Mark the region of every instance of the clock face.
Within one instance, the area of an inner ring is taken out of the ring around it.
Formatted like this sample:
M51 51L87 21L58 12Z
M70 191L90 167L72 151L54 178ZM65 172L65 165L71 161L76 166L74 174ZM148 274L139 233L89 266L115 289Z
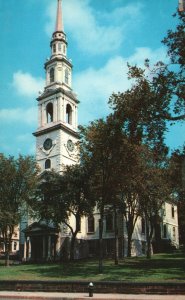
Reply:
M73 144L72 140L69 139L67 142L67 146L68 150L72 152L74 149L74 142Z
M52 146L52 140L49 138L47 138L44 142L43 146L45 150L49 150Z

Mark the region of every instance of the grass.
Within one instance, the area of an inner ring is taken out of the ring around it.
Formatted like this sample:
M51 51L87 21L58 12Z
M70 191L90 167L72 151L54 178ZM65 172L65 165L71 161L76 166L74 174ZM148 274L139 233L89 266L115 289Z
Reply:
M174 254L162 254L154 255L150 261L143 257L127 258L120 260L119 265L115 266L113 260L104 259L103 266L103 274L98 274L98 260L92 259L65 263L43 264L29 264L11 265L10 267L6 267L3 265L3 261L0 261L0 280L75 280L98 281L121 281L144 282L185 282L185 255L180 253Z

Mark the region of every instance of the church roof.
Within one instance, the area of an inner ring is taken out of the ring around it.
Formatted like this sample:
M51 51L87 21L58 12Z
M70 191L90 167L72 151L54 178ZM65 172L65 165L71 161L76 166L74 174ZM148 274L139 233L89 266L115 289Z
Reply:
M58 233L59 231L60 230L56 227L52 225L48 225L45 223L39 222L35 222L33 223L23 230L23 232L27 235L33 235L37 234L35 235L42 233L40 232L45 233L43 232L52 233Z

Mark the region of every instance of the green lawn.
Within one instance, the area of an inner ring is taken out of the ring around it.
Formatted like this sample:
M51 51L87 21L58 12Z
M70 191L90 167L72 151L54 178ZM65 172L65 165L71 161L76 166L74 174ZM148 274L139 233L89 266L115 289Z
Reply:
M120 261L118 266L115 266L113 260L104 260L103 274L98 274L98 261L93 259L78 261L72 263L38 264L31 264L11 265L10 267L6 267L3 265L3 261L0 261L0 280L71 280L104 281L108 280L115 281L156 282L185 282L185 255L178 253L176 254L166 254L154 255L150 261L145 258L126 258Z

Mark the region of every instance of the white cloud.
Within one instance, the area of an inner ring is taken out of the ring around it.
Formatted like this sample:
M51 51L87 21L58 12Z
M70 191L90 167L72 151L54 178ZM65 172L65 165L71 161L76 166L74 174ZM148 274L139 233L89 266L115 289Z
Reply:
M0 116L1 124L10 124L14 123L18 124L19 123L23 123L29 125L36 124L37 120L37 109L36 107L32 107L32 108L25 109L21 108L3 109L0 110Z
M119 56L110 59L103 67L98 69L92 68L87 69L79 73L74 76L74 87L75 91L77 91L79 99L81 102L79 106L79 122L84 124L93 119L106 116L109 111L108 105L107 103L109 98L114 91L115 93L124 91L131 86L131 82L127 78L127 71L128 73L127 62L128 62L132 65L137 65L144 68L144 59L149 58L152 64L156 63L159 60L165 60L166 56L166 51L162 48L157 49L153 51L149 48L137 48L134 54L126 58Z
M77 44L79 49L87 54L100 54L113 51L119 49L125 37L125 33L127 30L127 35L133 20L135 25L139 22L140 18L140 14L142 6L139 4L134 5L130 5L123 7L119 7L109 13L103 13L99 11L95 11L91 6L89 0L70 0L63 2L64 17L64 25L73 37ZM46 25L46 30L47 34L51 35L54 30L55 26L56 12L56 6L53 1L47 9L48 22Z
M33 97L38 95L39 90L43 90L44 84L44 80L40 77L36 78L34 77L29 73L25 73L21 71L17 71L17 72L13 74L13 86L20 95L28 97Z
M164 47L161 47L155 50L150 49L152 48L144 47L140 47L135 49L135 53L130 57L129 56L128 61L132 66L132 64L136 64L141 67L143 66L143 62L147 57L150 61L151 65L153 65L157 62L160 61L167 62L168 58L167 57L167 53Z

